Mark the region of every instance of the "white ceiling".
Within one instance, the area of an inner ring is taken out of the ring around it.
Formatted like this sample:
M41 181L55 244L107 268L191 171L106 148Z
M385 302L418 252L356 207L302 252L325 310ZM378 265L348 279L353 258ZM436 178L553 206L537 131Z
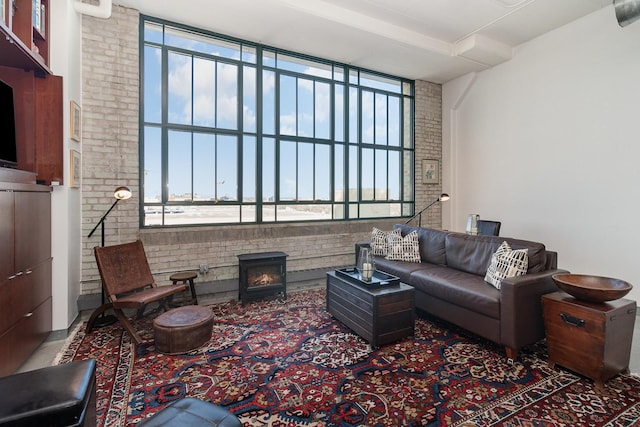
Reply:
M144 14L177 22L263 44L408 78L442 83L471 71L479 71L508 60L512 57L513 47L611 4L613 0L180 0L113 0L119 4L137 9ZM611 19L615 22L614 11L611 7Z

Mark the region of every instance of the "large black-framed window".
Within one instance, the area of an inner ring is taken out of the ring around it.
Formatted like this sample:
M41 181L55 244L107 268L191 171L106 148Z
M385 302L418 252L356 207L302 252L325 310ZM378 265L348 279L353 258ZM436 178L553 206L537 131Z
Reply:
M141 59L140 157L141 161L141 223L142 227L331 220L401 217L412 214L414 198L414 85L412 81L228 37L142 15L140 39Z

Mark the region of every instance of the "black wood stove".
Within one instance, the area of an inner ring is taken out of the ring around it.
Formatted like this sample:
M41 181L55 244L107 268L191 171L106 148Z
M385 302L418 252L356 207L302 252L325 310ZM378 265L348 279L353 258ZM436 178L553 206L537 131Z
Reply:
M239 298L243 306L246 302L270 296L281 295L286 299L286 260L287 254L282 252L266 252L264 253L255 253L238 255L239 263Z

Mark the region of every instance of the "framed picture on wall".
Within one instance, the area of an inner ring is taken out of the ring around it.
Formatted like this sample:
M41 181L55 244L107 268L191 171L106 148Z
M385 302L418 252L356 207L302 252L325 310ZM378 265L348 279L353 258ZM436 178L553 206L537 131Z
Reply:
M423 184L439 184L439 161L435 159L424 159L422 162L422 180Z
M81 138L81 110L79 105L75 102L71 100L70 107L70 135L73 140L80 142Z
M70 152L70 187L75 188L80 188L81 172L81 156L79 152L75 150L71 149Z

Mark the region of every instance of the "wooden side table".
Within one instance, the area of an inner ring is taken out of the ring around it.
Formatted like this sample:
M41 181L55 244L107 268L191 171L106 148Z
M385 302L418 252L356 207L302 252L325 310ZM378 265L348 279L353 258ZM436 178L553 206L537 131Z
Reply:
M194 280L198 274L195 272L189 271L191 272L181 272L175 273L170 276L170 279L174 286L180 282L185 284L188 283L190 288L191 296L191 300L186 301L185 303L189 303L191 304L198 305L197 296L195 289Z
M541 296L549 359L549 366L553 368L556 363L595 381L596 388L603 388L604 382L620 373L628 373L631 348L636 311L636 302L625 298L603 303L593 303L579 300L563 292L555 292Z

